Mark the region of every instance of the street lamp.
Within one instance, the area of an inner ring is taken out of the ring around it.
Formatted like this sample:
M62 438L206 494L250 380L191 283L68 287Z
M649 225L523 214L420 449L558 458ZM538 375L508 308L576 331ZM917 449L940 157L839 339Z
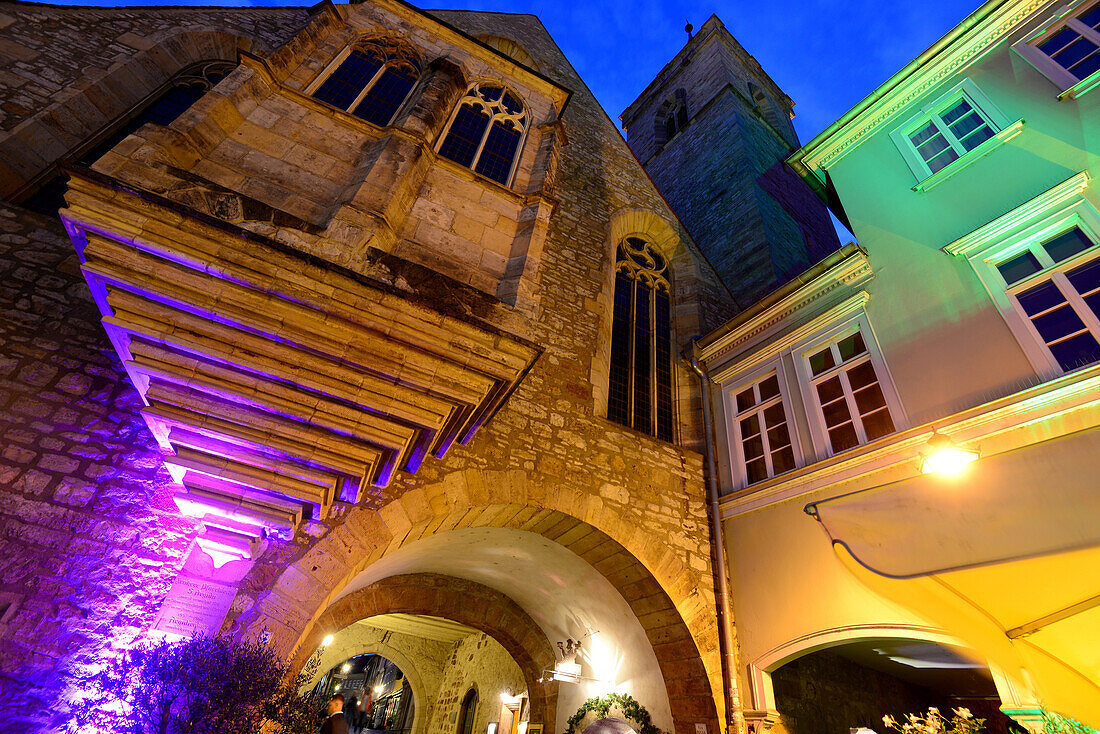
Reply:
M927 444L928 454L921 454L921 473L934 473L949 476L956 476L962 473L967 465L979 458L979 452L975 450L962 449L955 445L951 438L934 430Z

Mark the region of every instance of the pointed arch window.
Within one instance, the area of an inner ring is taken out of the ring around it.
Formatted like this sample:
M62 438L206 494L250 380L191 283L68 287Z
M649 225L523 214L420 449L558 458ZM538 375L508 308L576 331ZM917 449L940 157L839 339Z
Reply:
M511 180L528 119L525 108L519 97L500 85L489 83L478 83L471 87L459 103L438 151L440 155L504 185Z
M405 44L394 40L376 39L358 45L341 61L312 93L313 98L349 112L358 117L379 126L389 125L421 75L422 69L414 51Z
M477 708L478 704L478 695L476 689L470 688L465 695L460 705L459 714L457 718L457 725L456 734L473 734Z
M649 243L639 238L628 237L617 247L608 414L608 419L669 441L673 440L672 368L671 359L671 293L668 264L662 255Z
M668 111L664 121L666 136L666 140L670 140L681 130L687 125L687 110L686 105L682 99L677 99L673 108Z

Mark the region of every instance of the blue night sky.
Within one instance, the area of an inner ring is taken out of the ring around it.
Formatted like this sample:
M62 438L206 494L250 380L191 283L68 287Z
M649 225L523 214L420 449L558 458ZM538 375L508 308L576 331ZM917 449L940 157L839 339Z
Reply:
M980 4L980 0L937 0L921 3L885 2L868 0L794 0L786 2L731 2L727 0L686 0L676 3L653 0L597 0L548 3L531 0L430 0L433 7L537 14L610 116L618 123L618 116L686 41L685 19L698 29L711 14L717 14L736 38L795 102L795 125L801 140L805 143L953 27ZM309 5L311 0L208 0L204 2L175 1L174 5ZM75 4L102 5L160 5L149 0L81 2Z

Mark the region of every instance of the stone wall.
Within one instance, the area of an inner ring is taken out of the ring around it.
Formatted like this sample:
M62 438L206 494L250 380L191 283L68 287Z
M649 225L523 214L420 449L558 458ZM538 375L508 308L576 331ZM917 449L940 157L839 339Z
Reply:
M458 712L465 695L471 687L478 691L478 704L473 732L486 732L488 723L499 721L502 708L501 694L507 692L516 697L527 690L524 679L517 665L499 643L484 634L470 635L455 646L443 675L431 720L426 732L451 732L456 730ZM553 727L553 722L546 722L548 728Z
M189 62L204 58L224 58L235 61L237 48L262 55L285 44L310 19L306 8L80 8L0 1L0 189L0 196L28 194L39 176L52 176L52 165L110 128L146 95Z
M171 481L154 440L137 411L141 404L103 333L98 312L79 273L76 256L60 223L9 205L0 205L0 433L3 445L0 461L0 643L0 718L10 732L38 732L59 721L56 699L67 684L66 674L115 650L123 650L144 633L179 568L196 529L194 523L180 516L170 498Z

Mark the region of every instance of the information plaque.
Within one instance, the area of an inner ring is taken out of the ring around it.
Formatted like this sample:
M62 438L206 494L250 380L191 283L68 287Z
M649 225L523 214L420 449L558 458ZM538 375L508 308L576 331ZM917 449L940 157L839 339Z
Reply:
M188 575L179 575L168 592L154 623L153 629L170 634L188 637L194 634L213 635L218 632L237 592L236 587Z

